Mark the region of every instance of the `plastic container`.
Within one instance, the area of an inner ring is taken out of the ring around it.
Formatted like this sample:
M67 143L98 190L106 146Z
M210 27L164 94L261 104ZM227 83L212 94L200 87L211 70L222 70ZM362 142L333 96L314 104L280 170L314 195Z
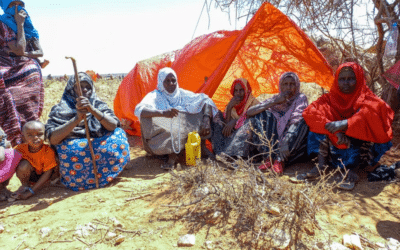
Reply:
M193 166L196 165L196 159L200 159L201 157L201 139L198 133L194 131L195 132L190 132L188 135L188 139L186 145L185 143L186 157L186 164L189 165Z
M393 23L386 43L384 55L386 57L393 57L396 55L397 51L398 34L398 30L397 23Z

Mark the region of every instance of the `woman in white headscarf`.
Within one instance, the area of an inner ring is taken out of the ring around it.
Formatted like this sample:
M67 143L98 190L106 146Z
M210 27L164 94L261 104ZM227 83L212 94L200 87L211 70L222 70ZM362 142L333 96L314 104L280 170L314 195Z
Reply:
M162 169L171 169L176 162L177 156L181 151L186 143L189 132L197 131L203 140L210 137L211 133L211 119L217 114L218 110L213 101L206 94L197 94L190 91L179 88L177 76L174 70L168 67L160 70L158 74L158 82L157 89L147 94L139 104L135 107L135 115L139 118L141 125L142 139L145 151L153 155L168 155L168 162L162 165Z

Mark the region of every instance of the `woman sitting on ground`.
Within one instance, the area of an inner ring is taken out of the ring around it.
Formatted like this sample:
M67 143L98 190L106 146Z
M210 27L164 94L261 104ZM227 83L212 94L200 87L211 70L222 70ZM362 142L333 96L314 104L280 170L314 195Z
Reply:
M355 171L376 164L384 153L391 148L392 131L391 127L394 115L393 110L383 101L374 94L366 85L364 74L362 67L354 62L349 62L339 66L336 72L335 81L329 93L324 95L314 102L304 111L303 116L311 131L308 140L308 154L318 154L318 164L310 171L306 173L297 175L294 181L301 181L318 177L322 171L326 170L328 166L344 168L349 170L347 177L340 188L350 190L354 187L355 183L359 178Z
M26 11L23 7L24 3L22 1L10 0L1 0L0 6L3 10L4 14L0 16L0 97L2 100L0 103L0 125L7 135L7 138L14 147L22 142L22 135L21 128L26 122L39 119L42 111L44 98L44 88L42 78L41 68L35 58L43 55L38 39L39 37L38 33L34 28Z
M135 114L140 120L143 145L146 152L152 155L168 155L168 161L162 165L162 169L172 169L177 160L179 152L183 149L188 137L188 133L194 131L198 132L202 139L208 139L211 135L211 120L216 114L218 110L212 100L206 94L197 94L190 91L179 88L177 76L173 69L169 68L162 68L158 74L158 82L157 89L147 94L139 104L135 107Z
M93 82L90 76L82 72L78 74L80 81L83 96L79 97L77 93L78 89L73 76L69 79L60 102L52 108L46 126L46 137L49 138L51 144L56 146L60 162L60 166L61 182L67 187L75 191L93 188L95 187L95 178L90 150L86 138L84 119L85 113L88 124L88 127L95 155L98 175L99 179L99 186L104 186L113 180L123 169L129 160L129 147L125 133L120 127L120 122L111 109L102 101L98 97L95 92Z
M262 103L252 107L247 112L247 116L252 117L253 135L253 142L257 147L257 152L263 154L263 163L258 169L265 170L271 167L277 174L283 174L283 168L285 164L292 164L299 160L301 157L306 155L306 147L308 128L304 121L302 114L303 110L307 107L308 103L307 97L300 92L300 81L296 73L290 72L286 72L280 77L279 84L279 94L268 99Z
M213 120L212 127L212 134L211 141L213 146L213 150L216 155L224 154L230 156L249 157L249 146L248 144L250 132L250 127L248 122L245 122L247 117L246 112L249 108L260 103L252 94L252 90L248 81L242 77L234 81L231 87L232 98L226 107L225 113L219 112Z

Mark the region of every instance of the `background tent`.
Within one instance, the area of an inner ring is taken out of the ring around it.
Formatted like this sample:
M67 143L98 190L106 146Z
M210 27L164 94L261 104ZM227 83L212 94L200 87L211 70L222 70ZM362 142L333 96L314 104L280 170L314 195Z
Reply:
M280 75L287 71L292 71L298 74L302 82L314 82L328 90L333 82L333 74L330 66L314 44L300 28L285 15L269 3L264 3L242 31L219 31L196 38L182 49L151 58L137 63L132 71L125 77L120 86L114 101L114 111L118 117L132 121L131 130L126 131L132 135L140 135L140 126L138 118L133 115L135 107L145 95L156 88L158 70L164 67L171 67L176 71L180 87L196 92L208 94L214 101L220 110L224 109L231 97L229 89L234 79L241 77L248 79L252 87L254 95L258 96L263 93L278 93L278 80Z

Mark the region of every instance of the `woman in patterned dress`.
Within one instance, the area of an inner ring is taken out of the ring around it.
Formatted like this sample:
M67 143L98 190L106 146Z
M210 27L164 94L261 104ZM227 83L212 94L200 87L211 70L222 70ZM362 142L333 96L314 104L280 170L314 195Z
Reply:
M42 111L44 98L44 89L40 65L36 59L43 55L38 39L39 37L38 33L33 26L29 16L24 8L24 4L22 1L8 0L0 0L0 6L4 12L0 17L0 112L0 126L5 132L9 141L14 146L22 142L21 128L27 122L33 120L39 120Z
M90 136L93 140L92 143L95 154L96 163L98 170L99 184L101 187L106 185L114 179L123 169L129 160L129 147L125 133L120 127L120 122L112 110L108 108L107 104L100 100L96 94L91 77L85 73L82 72L78 74L81 83L82 95L80 98L77 94L77 88L73 76L69 79L60 102L52 108L46 126L46 136L52 145L55 145L60 161L60 166L61 182L67 187L75 191L93 188L95 187L95 177L93 171L92 160L86 137L84 121L84 114L86 114Z
M284 166L297 162L306 155L307 143L308 127L302 116L303 110L307 107L308 103L307 97L300 91L300 80L296 73L292 72L286 72L279 78L279 89L280 93L268 99L263 102L248 109L247 114L252 124L253 130L253 136L252 141L257 147L256 152L263 154L264 163L258 167L262 171L271 167L277 174L282 174Z

